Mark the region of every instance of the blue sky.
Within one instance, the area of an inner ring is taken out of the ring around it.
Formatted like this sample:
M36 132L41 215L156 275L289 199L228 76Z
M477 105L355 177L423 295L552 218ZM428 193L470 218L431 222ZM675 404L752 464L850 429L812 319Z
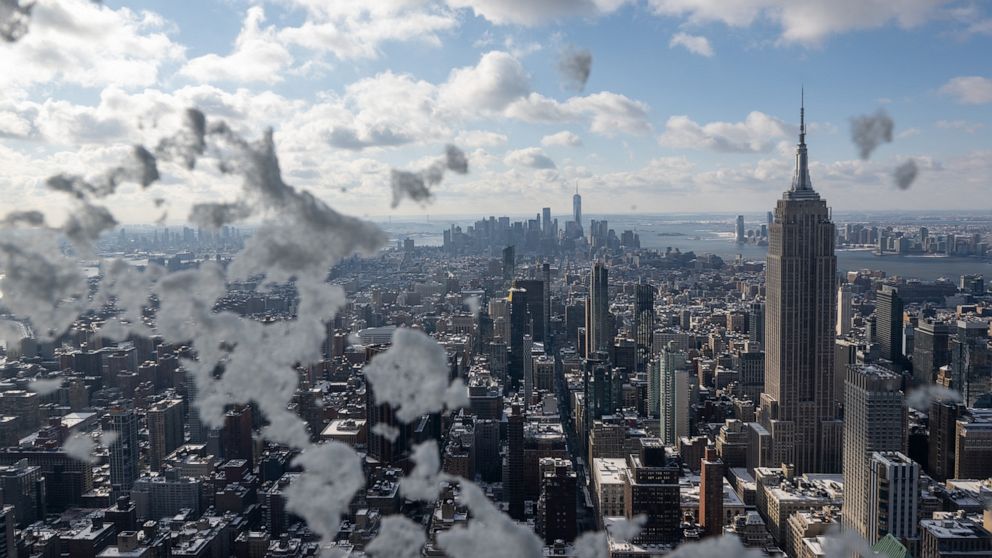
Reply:
M44 177L62 171L97 174L134 143L153 144L176 127L183 107L197 105L212 120L223 119L248 137L272 125L286 181L310 190L344 212L368 215L535 213L544 204L566 213L571 191L578 183L589 212L758 211L770 208L791 179L800 87L805 85L813 182L835 209L953 209L989 206L992 158L992 11L987 3L938 0L750 0L741 3L722 0L419 0L248 2L238 0L107 2L39 0L28 33L18 42L0 44L0 180L0 190L25 207L57 212L64 202L42 188ZM164 168L165 180L148 191L125 186L113 201L122 222L181 221L191 203L229 199L239 191L231 176ZM469 155L470 174L446 177L428 205L407 201L392 207L389 170L427 168L451 142ZM894 121L893 137L862 160L850 138L850 119L881 109ZM581 89L567 85L558 67L564 53L585 49L592 57L590 77ZM895 186L891 172L911 159L920 173L906 191Z

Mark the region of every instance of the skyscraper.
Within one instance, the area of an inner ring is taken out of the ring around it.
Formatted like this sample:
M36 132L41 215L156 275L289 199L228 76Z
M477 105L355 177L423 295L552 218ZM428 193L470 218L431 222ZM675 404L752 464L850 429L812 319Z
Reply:
M138 445L138 419L134 410L121 407L112 407L104 425L104 430L116 433L116 438L109 448L111 495L112 501L121 496L128 496L138 475L139 456Z
M543 279L517 279L513 281L514 288L526 290L525 302L529 316L532 321L531 329L525 332L531 334L534 342L544 343L547 329L545 320L548 313L545 306L547 299L545 292L547 286Z
M576 183L576 189L575 193L572 198L573 214L573 219L580 229L582 228L582 200L581 196L578 191L578 186Z
M650 285L641 283L636 286L634 315L635 323L635 338L639 354L638 366L641 371L646 360L645 355L650 353L654 323L654 305L655 289Z
M836 335L841 336L847 335L851 328L851 323L853 311L853 294L850 285L845 283L838 288L838 307L837 312Z
M879 367L854 365L848 368L845 386L845 408L843 458L844 500L842 515L844 526L854 530L872 544L878 540L876 527L871 522L872 453L877 452L905 452L905 415L900 375Z
M745 226L744 219L743 215L738 215L736 219L735 239L737 243L744 243L746 239L745 232Z
M178 399L166 399L156 403L149 408L146 414L146 418L149 434L149 467L154 471L160 471L165 457L184 442L182 401Z
M801 108L801 121L795 173L791 187L777 203L774 220L770 226L766 278L766 356L765 391L761 399L761 423L772 434L774 463L794 463L797 474L812 472L834 472L839 469L841 424L838 420L833 393L833 369L836 304L836 257L834 253L835 228L825 201L813 190L809 174L805 136L804 112Z
M903 362L902 341L903 303L896 288L885 284L876 294L876 321L878 338L880 347L881 357L899 365Z
M509 281L513 279L515 272L515 247L511 245L504 248L502 252L502 272L504 281Z
M723 484L724 465L722 461L717 455L715 448L707 447L705 451L705 455L701 462L700 473L699 517L704 536L709 537L715 537L723 534L724 511L723 506L724 499Z
M949 324L928 319L919 323L914 334L913 369L914 382L918 384L929 384L934 382L940 367L950 363L949 340L952 328Z
M867 540L872 544L889 534L902 541L914 540L919 537L920 465L901 452L874 452L870 458L869 503L868 509L870 530Z
M542 232L543 236L548 237L552 236L551 215L551 210L548 206L542 209Z
M569 459L546 457L539 460L541 490L538 505L538 531L543 537L546 544L553 544L557 540L569 542L575 539L577 528L577 507L576 503L577 477Z
M509 505L508 510L510 517L522 521L524 517L524 417L519 404L514 404L512 410L507 419L507 451L506 466L504 470L504 489L506 498Z
M679 437L689 435L689 410L691 390L688 371L686 367L686 353L678 349L675 342L671 342L662 352L659 358L660 394L660 439L667 444L675 444Z
M530 358L529 354L524 354L524 335L530 333L532 329L532 316L529 310L529 294L527 290L517 287L510 289L508 298L510 305L510 324L509 357L507 369L509 382L507 387L512 391L518 390L523 378L523 365L525 358Z
M598 351L608 351L611 340L611 336L607 326L609 310L608 289L608 270L603 263L598 262L593 265L590 275L589 296L586 308L586 356Z

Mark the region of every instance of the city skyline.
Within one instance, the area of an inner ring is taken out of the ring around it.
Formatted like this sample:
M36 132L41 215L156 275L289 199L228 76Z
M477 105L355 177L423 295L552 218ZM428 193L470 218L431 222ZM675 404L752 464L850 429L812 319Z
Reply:
M4 47L4 92L0 98L0 163L12 171L0 179L0 190L58 218L70 202L50 199L42 181L59 171L99 172L135 140L153 142L176 129L178 111L199 105L209 120L223 119L251 139L272 124L288 183L310 190L340 210L362 216L465 214L469 206L483 206L503 214L527 204L565 208L577 182L587 207L602 213L690 211L703 207L717 211L760 211L774 202L775 186L792 172L788 160L802 85L809 100L810 133L821 150L813 169L819 189L841 210L872 207L965 209L988 195L992 79L980 53L989 51L989 12L980 4L939 1L881 3L856 16L838 4L823 4L821 18L774 0L722 12L710 1L593 2L506 5L486 0L386 4L369 11L350 3L330 12L311 5L141 2L135 5L68 0L58 6L43 1L34 8L33 32ZM192 202L231 198L233 183L216 173L170 169L163 183L146 192L128 188L113 197L114 213L124 223L183 218ZM389 168L419 170L446 142L460 146L468 156L471 172L436 185L432 205L409 202L390 208ZM883 141L865 162L850 138L851 120L883 109L895 120L891 143ZM920 172L908 190L898 188L892 173L911 158ZM113 36L133 46L127 51L103 42L98 52L82 47L81 39ZM353 33L335 38L326 34L337 25ZM35 54L47 48L60 54L41 61ZM210 14L211 33L204 34L202 12ZM559 73L559 62L576 60L569 72ZM621 46L608 40L621 32L627 40ZM913 72L899 62L913 58Z
M445 557L752 558L992 558L992 280L992 140L985 130L992 121L992 6L973 0L407 0L0 0L0 190L8 204L0 227L0 556L90 558L394 558Z

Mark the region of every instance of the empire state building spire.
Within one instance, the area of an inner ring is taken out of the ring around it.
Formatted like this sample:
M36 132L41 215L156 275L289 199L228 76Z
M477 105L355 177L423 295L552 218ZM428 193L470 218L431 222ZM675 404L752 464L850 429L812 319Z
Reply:
M807 148L805 141L805 136L806 132L804 118L804 91L801 97L801 118L799 140L797 147L796 158L796 168L790 191L790 197L797 197L795 193L802 197L807 193L813 193L812 183L809 174Z

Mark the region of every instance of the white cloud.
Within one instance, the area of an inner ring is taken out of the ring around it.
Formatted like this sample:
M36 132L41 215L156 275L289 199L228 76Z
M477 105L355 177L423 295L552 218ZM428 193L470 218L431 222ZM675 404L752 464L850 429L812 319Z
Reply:
M555 163L540 150L542 149L535 147L531 147L508 152L504 158L504 163L509 166L520 167L520 166L538 169L556 169Z
M554 134L547 135L542 138L541 143L544 146L569 146L574 147L582 145L582 139L576 134L569 131L562 131Z
M427 6L419 0L383 0L371 2L364 0L337 0L333 2L322 0L294 0L295 4L303 7L307 13L307 18L300 26L281 29L277 35L285 42L312 50L319 53L330 53L340 59L378 58L381 44L389 42L417 41L434 46L442 45L439 33L453 29L459 25L455 15L449 10Z
M526 95L530 89L530 79L520 62L508 53L500 51L492 51L483 55L477 66L458 68L453 70L445 84L441 86L440 97L442 103L471 112L480 111L501 111L514 101Z
M953 78L940 88L940 92L955 97L958 102L965 104L981 104L992 103L992 79L979 76L965 76Z
M634 100L620 94L609 92L601 92L590 95L570 98L564 104L566 108L586 115L591 119L590 130L597 133L610 137L618 132L622 132L635 135L648 133L652 130L648 120L648 106L643 102Z
M146 86L155 84L159 80L161 67L168 62L182 60L184 48L170 39L166 32L169 24L160 16L148 11L135 12L127 8L113 9L88 0L39 1L33 9L29 32L19 42L5 45L0 61L0 88L23 87L35 84L53 84L63 82L89 87L116 84L122 86Z
M686 149L708 149L721 152L746 153L769 152L774 146L776 140L791 134L791 127L782 121L761 112L753 111L741 122L713 122L701 125L692 120L687 116L673 116L668 119L664 133L659 138L660 143L666 147Z
M648 106L644 103L613 92L600 92L585 96L571 97L562 103L534 92L518 100L507 108L506 115L527 122L563 122L576 121L588 118L590 122L590 130L610 138L619 132L636 135L651 132L651 126L648 120Z
M222 56L211 53L192 59L180 70L181 74L200 82L215 82L219 81L276 83L283 80L282 71L292 63L292 57L286 48L278 42L274 27L261 28L266 16L261 6L252 6L247 11L243 26L235 41L234 49L230 55Z
M962 120L938 120L935 124L936 128L958 130L963 131L967 133L972 134L985 127L985 123Z
M855 30L877 28L894 22L904 28L910 28L921 24L938 15L938 9L950 0L815 0L799 2L790 0L752 0L732 2L721 0L650 0L650 6L658 15L685 17L693 23L721 22L727 25L738 27L748 26L759 21L768 21L781 28L781 39L786 42L814 44L833 34L839 34Z
M446 1L452 8L470 8L476 16L482 17L496 24L515 24L533 26L572 17L593 17L614 12L629 0L451 0Z
M692 35L682 32L674 34L669 43L669 47L672 48L679 46L683 47L692 53L707 57L712 57L714 52L709 41L705 36Z
M456 144L472 148L478 147L497 146L505 144L509 138L504 134L494 132L479 130L461 131L455 138Z

